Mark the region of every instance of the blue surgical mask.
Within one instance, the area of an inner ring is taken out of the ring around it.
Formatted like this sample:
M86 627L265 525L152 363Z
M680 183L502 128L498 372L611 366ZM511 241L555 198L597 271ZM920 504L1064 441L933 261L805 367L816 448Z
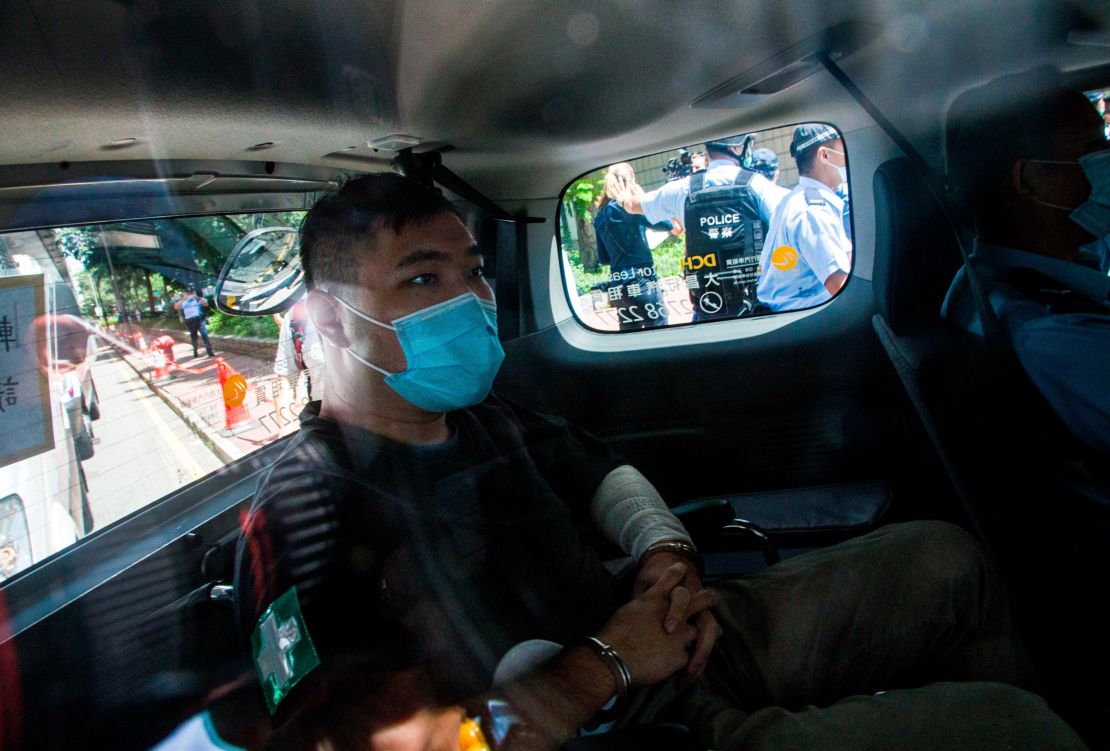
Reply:
M1110 234L1110 149L1090 153L1080 159L1079 163L1092 187L1088 199L1071 213L1069 218L1096 238L1103 238Z
M1097 267L1102 274L1106 275L1110 275L1110 237L1104 237L1093 242L1080 246L1080 259L1087 258L1091 266Z
M400 373L392 373L368 361L348 348L347 353L364 365L385 375L384 382L408 402L429 412L442 412L474 405L486 399L504 357L504 352L498 340L495 303L469 292L394 320L391 324L376 320L339 298L335 298L339 303L364 320L395 332L408 365Z

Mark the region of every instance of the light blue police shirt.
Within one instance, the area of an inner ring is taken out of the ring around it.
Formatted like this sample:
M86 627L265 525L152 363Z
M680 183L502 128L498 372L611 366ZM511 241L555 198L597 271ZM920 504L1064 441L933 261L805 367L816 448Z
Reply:
M196 296L185 299L180 309L187 320L196 318L202 315L202 306L198 298Z
M1073 434L1085 443L1106 452L1110 450L1110 313L1084 312L1052 313L1045 304L1029 298L1005 282L1005 269L1031 268L1053 276L1051 266L1060 264L1087 272L1077 265L1011 248L991 245L976 240L972 258L978 276L1003 330L1012 343L1014 353L1034 385ZM941 314L950 322L979 337L984 333L963 267L957 273L943 303ZM1104 276L1091 268L1090 281L1096 287Z
M827 301L832 298L823 283L834 271L851 272L851 244L845 232L842 214L845 202L836 193L817 180L803 176L796 187L783 199L772 220L760 259L760 273L757 283L757 299L776 312L808 308ZM805 194L806 188L817 189L822 203L811 205Z
M664 184L659 188L646 194L641 201L643 213L650 223L656 223L677 217L680 221L684 221L686 199L690 191L690 176ZM775 206L790 191L773 183L761 174L755 173L749 183L759 214L764 223L770 223ZM713 186L733 183L741 169L739 165L727 159L715 159L709 163L705 172L705 185Z

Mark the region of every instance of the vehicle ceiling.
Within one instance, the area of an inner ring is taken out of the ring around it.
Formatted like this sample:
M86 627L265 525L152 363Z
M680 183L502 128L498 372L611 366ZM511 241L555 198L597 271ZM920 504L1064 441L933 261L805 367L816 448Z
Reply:
M1107 2L948 2L940 0L752 0L673 3L627 0L570 4L516 0L326 1L234 0L206 3L171 0L15 0L6 4L0 44L0 164L169 159L247 160L322 166L336 172L385 169L393 153L369 149L367 141L398 132L452 147L444 159L448 166L497 198L552 197L571 177L601 164L698 140L703 136L767 127L822 114L848 131L870 123L825 71L748 107L726 109L690 108L691 101L793 45L848 20L871 25L875 39L841 62L851 76L929 154L937 153L940 113L956 93L980 80L1047 61L1071 72L1110 63L1110 47L1068 43L1069 31L1099 31ZM264 150L250 150L262 141L275 144Z

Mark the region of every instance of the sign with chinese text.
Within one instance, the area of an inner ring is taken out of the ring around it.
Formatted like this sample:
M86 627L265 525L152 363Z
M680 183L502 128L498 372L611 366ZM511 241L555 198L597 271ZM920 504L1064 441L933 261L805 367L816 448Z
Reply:
M49 328L33 326L36 317L45 315L44 277L38 274L12 277L0 277L0 468L51 449L53 445L49 377L40 367L36 353L48 349L50 342L38 340L48 336Z

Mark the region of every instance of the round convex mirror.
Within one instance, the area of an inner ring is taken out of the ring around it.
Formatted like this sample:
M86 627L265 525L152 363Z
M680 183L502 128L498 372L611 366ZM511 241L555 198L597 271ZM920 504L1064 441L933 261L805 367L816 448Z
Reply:
M267 315L288 309L304 293L303 274L299 251L299 238L297 230L286 227L266 227L251 231L236 244L222 270L216 285L215 298L217 309L233 315L254 316Z

